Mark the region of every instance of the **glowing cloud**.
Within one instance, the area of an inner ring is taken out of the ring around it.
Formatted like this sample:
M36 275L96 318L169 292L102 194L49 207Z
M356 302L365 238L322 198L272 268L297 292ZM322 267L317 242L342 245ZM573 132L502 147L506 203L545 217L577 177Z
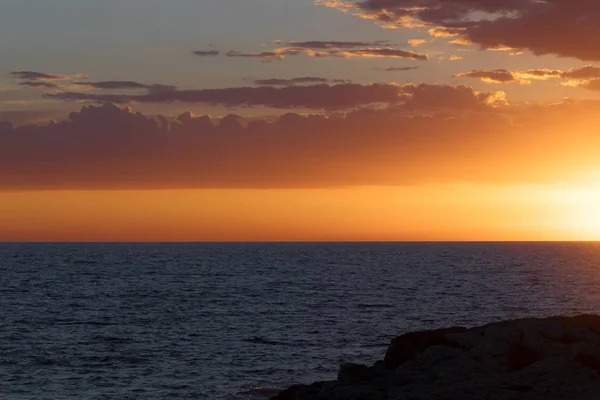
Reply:
M326 7L335 8L358 17L373 20L386 27L429 27L430 34L435 37L448 37L461 36L453 43L465 45L471 43L479 45L482 49L499 50L513 50L526 49L537 55L551 54L583 60L600 61L600 49L591 38L600 36L600 25L596 24L600 16L600 1L530 0L508 0L504 1L490 0L418 0L364 0L360 1L338 0L317 0L314 2Z
M591 90L597 90L597 85L594 81L600 78L600 67L590 66L583 66L585 67L573 68L566 71L546 69L535 69L511 71L506 69L486 69L474 70L462 73L455 74L454 77L462 77L475 78L487 83L501 84L504 83L529 84L535 80L564 79L563 86L582 87Z
M363 42L319 41L308 41L304 42L296 41L292 41L285 44L285 46L266 51L252 53L242 52L232 50L226 53L228 57L251 58L257 58L264 62L275 61L283 61L286 56L293 56L304 54L313 57L359 57L409 59L424 61L428 59L427 55L415 53L407 50L400 49L390 46L387 41Z

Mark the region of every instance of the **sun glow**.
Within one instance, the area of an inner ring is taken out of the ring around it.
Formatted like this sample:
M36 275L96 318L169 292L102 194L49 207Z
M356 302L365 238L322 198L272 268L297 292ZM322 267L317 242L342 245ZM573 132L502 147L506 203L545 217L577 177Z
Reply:
M600 180L598 183L586 187L568 188L563 189L557 192L558 199L563 205L562 209L565 210L565 215L560 218L568 234L580 237L586 240L600 240Z
M0 193L0 240L17 241L326 241L425 241L448 240L454 241L553 240L600 240L600 179L597 184L543 185L477 185L471 184L311 189L235 190L218 189L141 191L64 191Z

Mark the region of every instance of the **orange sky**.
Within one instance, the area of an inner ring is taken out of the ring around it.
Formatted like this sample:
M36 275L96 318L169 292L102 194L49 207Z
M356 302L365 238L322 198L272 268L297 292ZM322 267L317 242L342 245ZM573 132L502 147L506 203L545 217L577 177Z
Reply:
M7 241L398 241L475 240L600 240L600 214L596 210L596 200L600 201L600 186L592 191L586 188L554 188L530 186L446 185L442 186L419 186L402 188L364 187L341 189L283 190L174 190L152 191L74 191L6 193L1 195L0 213L4 216L0 222L0 240Z
M217 241L600 240L600 50L596 40L600 33L600 1L394 0L263 0L260 5L232 0L185 2L172 8L159 1L144 2L142 19L138 7L119 6L118 13L113 2L83 2L74 8L69 0L49 2L8 2L0 16L0 169L0 241Z

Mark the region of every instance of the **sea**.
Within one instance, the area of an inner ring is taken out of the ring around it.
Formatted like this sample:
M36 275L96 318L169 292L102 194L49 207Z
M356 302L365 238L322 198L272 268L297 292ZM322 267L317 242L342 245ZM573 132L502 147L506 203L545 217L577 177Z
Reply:
M237 244L0 244L0 399L194 399L230 400L267 399L278 389L294 384L335 379L340 362L372 363L383 357L390 339L408 331L454 326L472 326L512 318L600 312L600 243L291 243Z

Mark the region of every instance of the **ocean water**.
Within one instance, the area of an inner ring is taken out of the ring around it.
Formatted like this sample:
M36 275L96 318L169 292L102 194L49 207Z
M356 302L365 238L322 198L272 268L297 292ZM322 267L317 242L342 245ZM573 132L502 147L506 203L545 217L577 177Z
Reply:
M0 399L265 399L267 394L256 387L271 388L335 378L339 362L348 361L370 363L383 357L390 338L410 330L458 325L470 326L507 318L600 312L600 243L549 243L391 244L0 244Z

